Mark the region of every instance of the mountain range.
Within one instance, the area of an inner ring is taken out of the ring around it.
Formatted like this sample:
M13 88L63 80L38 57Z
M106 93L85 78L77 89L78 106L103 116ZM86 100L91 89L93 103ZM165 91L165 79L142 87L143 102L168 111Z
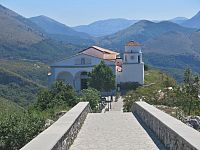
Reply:
M35 17L29 18L29 20L36 24L39 27L45 32L47 33L49 37L55 40L59 41L63 41L63 42L75 44L80 45L87 45L94 42L92 37L88 34L83 32L80 32L76 31L70 27L65 25L50 18L45 16L39 16Z
M117 19L110 19L97 21L88 25L82 25L74 27L72 28L75 30L80 32L84 32L96 37L104 36L107 35L112 34L118 31L126 28L132 25L137 22L139 21L137 20L131 20L119 18L115 18Z
M33 23L27 19L8 9L0 5L0 23L1 31L0 38L1 46L3 43L7 44L11 44L15 45L19 43L20 43L23 48L25 45L29 45L37 43L42 41L45 39L45 35L44 35L41 33L39 28Z
M41 28L36 24L29 19L26 18L8 9L1 5L0 6L0 41L0 59L25 59L38 60L44 62L51 62L56 60L54 59L58 59L63 56L67 56L72 55L74 51L79 49L80 47L81 46L76 46L76 44L71 44L70 42L66 42L58 41L50 37L48 33L47 33Z
M123 51L124 47L124 43L125 43L130 40L134 40L139 42L143 44L147 41L154 38L158 37L165 33L173 31L175 32L188 33L189 33L196 30L195 29L183 27L179 25L168 21L164 21L156 23L146 20L142 20L123 30L117 32L111 35L105 36L98 39L100 39L99 41L100 45L101 45L122 51Z
M73 27L73 29L80 32L84 32L92 36L99 37L113 34L119 31L127 28L136 23L140 21L141 20L130 20L121 18L117 18L115 19L111 19L96 21L90 24L86 25L81 25ZM169 21L186 27L193 28L200 28L199 16L200 16L198 13L196 16L190 19L189 19L185 17L177 17L169 20L165 20L165 21ZM159 23L157 22L162 22L162 20L152 20L152 22Z
M180 24L180 25L187 20L189 19L185 17L177 17L169 20L168 21L175 23Z
M149 64L155 67L161 68L165 70L178 69L184 69L187 64L197 72L200 73L198 69L200 50L199 51L200 36L199 29L197 31L200 13L198 13L190 19L179 17L166 21L155 21L141 20L113 19L103 20L92 23L92 24L74 27L70 27L64 24L45 16L39 16L30 18L26 18L0 5L0 30L1 28L0 37L0 59L12 59L29 60L33 61L37 60L45 63L49 63L69 56L79 51L79 50L92 45L96 45L116 50L116 51L123 52L125 43L130 40L134 40L139 42L143 45L144 59ZM169 58L168 64L162 59L168 60ZM192 24L195 22L195 26ZM171 63L175 61L175 64ZM180 68L180 64L182 64Z
M200 10L195 16L190 19L187 20L181 23L181 25L192 28L195 28L200 29Z

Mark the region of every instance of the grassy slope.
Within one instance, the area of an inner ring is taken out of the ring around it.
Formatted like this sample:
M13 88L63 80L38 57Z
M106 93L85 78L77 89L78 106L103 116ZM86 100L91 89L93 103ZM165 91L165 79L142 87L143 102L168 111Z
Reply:
M163 86L163 81L162 81L166 76L167 75L157 70L148 70L150 71L145 71L145 86L141 87L137 89L138 93L145 93L145 94L147 97L152 95L152 93L156 90L160 90Z
M151 70L145 71L145 85L149 85L150 84L155 83L155 85L160 86L158 87L162 86L163 81L168 75L163 72L159 70L153 70L149 69Z
M140 100L134 98L138 96L141 98L145 101L151 104L152 104L153 101L157 101L158 98L154 98L155 94L158 96L160 96L155 93L159 93L158 91L162 90L165 88L166 84L165 85L167 78L171 84L174 84L175 82L176 81L165 73L158 70L148 70L150 71L145 71L145 82L144 86L142 86L138 88L135 90L129 91L125 97L124 102L124 111L131 111L132 105L134 102Z
M137 89L138 92L144 94L142 95L147 95L151 96L156 91L163 90L161 89L165 88L165 83L167 79L168 78L170 82L171 83L175 83L175 80L165 73L159 70L148 70L150 71L145 71L145 86L143 86Z
M199 67L200 63L199 59L192 57L194 56L181 55L175 56L177 55L171 56L173 55L167 56L166 55L151 53L153 54L145 54L144 57L146 63L149 64L154 67L160 69L165 72L169 73L171 75L179 82L183 81L183 73L185 69L189 67L190 68L195 72L198 73L200 73Z

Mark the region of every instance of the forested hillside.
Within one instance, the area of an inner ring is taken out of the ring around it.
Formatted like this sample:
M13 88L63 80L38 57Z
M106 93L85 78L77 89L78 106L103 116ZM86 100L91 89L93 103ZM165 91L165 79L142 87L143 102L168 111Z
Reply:
M25 106L29 104L35 100L37 98L35 97L37 93L43 86L40 85L17 74L13 72L7 70L3 68L0 68L0 97L2 97L13 101L17 103L22 106Z
M185 33L189 33L193 31L195 31L195 29L187 28L181 26L177 24L171 22L165 21L157 23L152 22L147 20L142 20L129 27L114 34L106 36L101 38L100 43L101 45L115 49L119 49L117 50L122 51L124 50L124 46L127 41L134 40L139 42L143 44L143 45L147 44L145 42L152 39L156 38L160 39L159 38L162 34L166 34L173 31L176 32ZM166 43L169 41L165 41ZM152 45L155 46L157 45Z
M93 37L86 33L76 31L73 29L57 21L45 16L36 16L38 17L34 17L30 18L30 22L31 21L46 32L48 36L49 37L57 41L61 41L67 43L71 43L77 45L82 45L87 46L92 44L95 42Z
M47 76L49 69L48 65L41 62L36 61L20 60L12 60L0 59L0 68L3 68L9 71L17 74L24 78L28 79L38 84L45 86L47 86L48 82L47 80Z
M4 98L0 97L0 107L1 113L14 113L19 112L24 110L24 108L23 108L17 104L11 101Z
M31 21L8 9L0 5L0 21L1 19L0 26L1 31L0 34L0 58L3 59L7 58L8 59L24 59L39 60L43 62L51 62L64 57L71 55L77 51L80 50L80 46L76 46L69 43L71 42L67 42L57 41L55 40L50 38L46 32Z

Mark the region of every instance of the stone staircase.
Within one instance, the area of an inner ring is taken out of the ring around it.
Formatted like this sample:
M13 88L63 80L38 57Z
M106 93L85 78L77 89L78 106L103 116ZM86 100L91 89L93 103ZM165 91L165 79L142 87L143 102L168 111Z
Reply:
M149 135L141 125L132 113L124 113L120 111L108 111L110 112L102 113L89 113L78 135L70 149L73 150L130 150L134 149L141 150L154 150L159 149L152 139ZM114 107L112 109L116 110ZM119 108L117 104L116 106Z
M112 108L109 112L103 113L91 113L89 102L80 102L48 128L41 133L24 146L21 150L64 150L68 149L75 150L146 150L162 149L179 150L183 150L187 149L196 150L200 150L200 145L199 141L200 137L200 133L187 125L151 105L145 102L134 102L132 109L132 113L122 113L122 107L123 103L119 101L120 102L113 102Z

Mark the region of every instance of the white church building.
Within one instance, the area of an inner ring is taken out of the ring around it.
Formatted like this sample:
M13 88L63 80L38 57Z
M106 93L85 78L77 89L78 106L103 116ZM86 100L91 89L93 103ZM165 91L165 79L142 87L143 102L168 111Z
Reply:
M144 84L144 65L142 57L141 45L138 43L134 41L130 41L125 45L125 49L123 53L123 58L120 58L120 53L110 50L96 46L92 46L88 48L81 51L75 55L65 59L57 62L51 65L51 73L47 74L49 75L49 80L50 84L57 80L61 80L69 84L77 91L79 91L87 87L87 77L88 79L87 73L92 71L92 70L96 64L97 66L101 61L102 59L112 70L116 77L116 84L124 83L129 82L137 82L140 84Z

